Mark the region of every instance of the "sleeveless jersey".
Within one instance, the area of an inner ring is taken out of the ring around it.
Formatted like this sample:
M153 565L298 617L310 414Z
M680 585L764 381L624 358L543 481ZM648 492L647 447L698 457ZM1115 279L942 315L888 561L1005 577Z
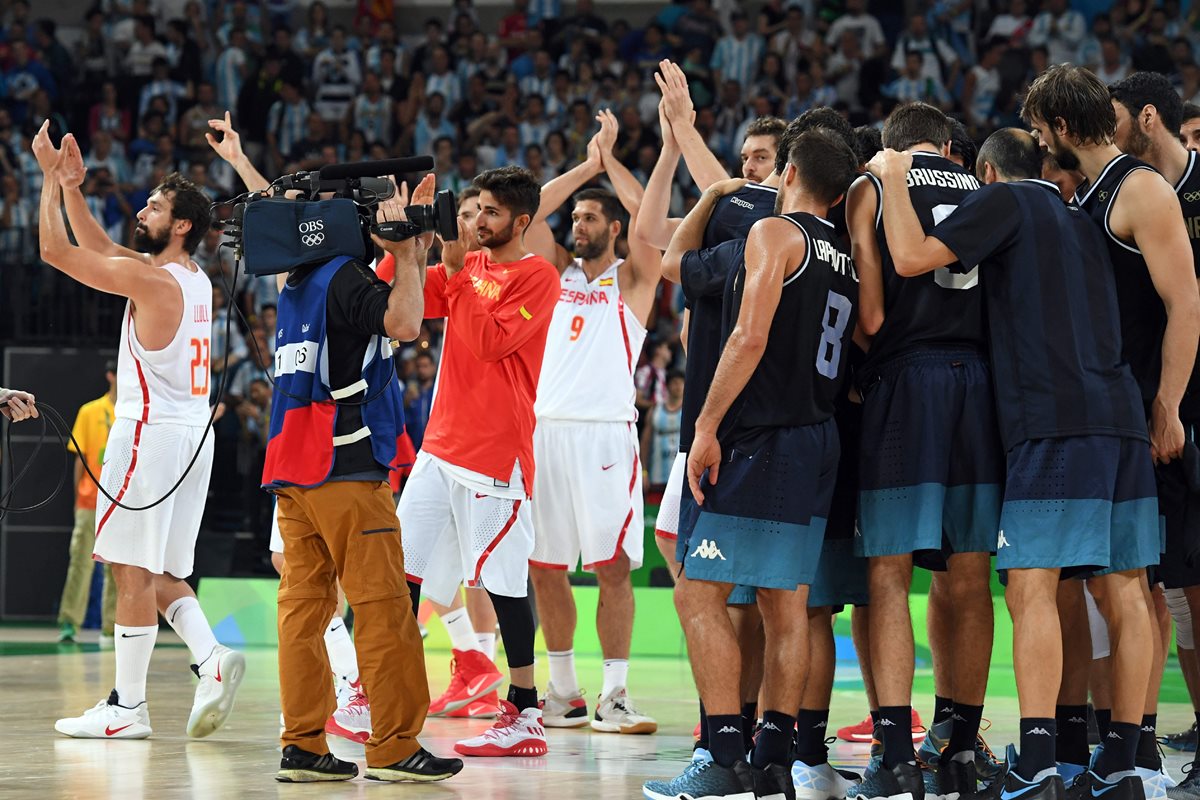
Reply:
M806 242L804 262L784 280L781 295L768 335L766 349L751 378L724 419L717 436L724 445L740 442L768 429L806 426L824 422L833 416L848 369L847 362L857 314L858 278L848 251L839 241L832 223L813 215L799 212L781 216L802 231ZM740 309L746 274L744 263L730 287L730 295L726 304L726 336L731 333Z
M646 335L646 329L621 299L619 276L622 260L618 260L592 282L588 281L580 259L576 259L560 277L561 291L551 320L534 406L535 415L540 419L587 421L634 421L637 417L633 375Z
M963 270L960 265L950 265L916 277L900 277L888 250L882 215L882 188L877 178L868 173L877 197L876 236L881 259L885 312L884 320L872 343L866 363L873 367L907 350L922 346L951 346L983 348L985 341L981 291L979 287L977 269ZM938 154L918 151L913 154L913 163L907 177L910 198L925 233L951 214L960 202L980 185L976 178L957 165Z
M1193 254L1193 264L1196 276L1200 279L1200 155L1190 150L1186 170L1175 188L1181 207ZM1200 420L1200 358L1193 371L1187 390L1181 403L1181 417L1190 422Z
M174 262L162 266L181 287L184 310L172 341L162 349L146 350L138 340L132 301L128 301L122 324L117 373L117 397L114 416L147 423L170 423L194 426L206 426L211 413L209 404L212 322L211 304L213 284L200 268L193 271Z
M1107 164L1095 183L1082 185L1076 192L1075 201L1104 232L1117 286L1124 359L1131 367L1145 403L1149 404L1157 393L1161 369L1161 348L1166 325L1166 312L1151 279L1144 257L1135 244L1118 239L1109 226L1109 217L1121 187L1128 175L1137 170L1152 170L1151 166L1122 153Z

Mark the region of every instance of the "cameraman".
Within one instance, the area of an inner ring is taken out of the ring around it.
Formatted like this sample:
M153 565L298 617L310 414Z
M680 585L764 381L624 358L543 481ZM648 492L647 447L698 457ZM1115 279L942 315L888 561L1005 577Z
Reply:
M279 299L276 336L275 389L262 485L278 496L278 517L286 554L279 590L279 658L284 748L279 781L346 780L358 775L357 765L334 758L327 749L324 726L337 705L324 654L323 633L336 605L335 575L356 611L360 676L371 699L373 737L366 743L367 777L387 781L430 781L448 778L463 768L461 760L434 758L416 742L428 708L428 689L419 630L410 610L399 530L387 478L404 425L401 392L393 370L391 339L409 341L417 336L423 313L424 265L429 236L397 243L375 239L397 262L395 285L391 289L357 258L302 265L289 273ZM405 219L406 191L379 205L378 221Z

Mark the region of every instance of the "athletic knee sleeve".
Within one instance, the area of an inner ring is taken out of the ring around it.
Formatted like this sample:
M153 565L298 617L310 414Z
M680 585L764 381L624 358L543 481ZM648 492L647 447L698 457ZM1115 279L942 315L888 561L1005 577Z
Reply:
M1186 649L1194 649L1194 642L1192 626L1192 617L1190 607L1183 589L1165 589L1164 594L1167 607L1176 627L1176 640L1178 647Z
M1095 600L1085 584L1085 599L1087 607L1092 646L1092 656L1093 660L1105 658L1109 656L1111 652L1108 627L1107 622L1101 613Z
M535 629L531 603L528 597L509 597L496 594L489 591L488 594L493 603L505 649L508 666L513 669L534 665L534 639Z

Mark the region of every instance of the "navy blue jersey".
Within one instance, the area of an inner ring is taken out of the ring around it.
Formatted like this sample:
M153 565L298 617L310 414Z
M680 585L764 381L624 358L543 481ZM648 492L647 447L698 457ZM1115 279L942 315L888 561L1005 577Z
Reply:
M944 243L963 264L979 264L986 303L997 414L1006 451L1026 440L1091 435L1107 435L1148 439L1139 391L1129 366L1122 360L1117 289L1103 235L1080 208L1063 202L1055 185L1038 179L988 185L964 199L955 212L929 233Z
M1147 409L1157 392L1162 364L1161 351L1166 325L1166 310L1153 284L1144 256L1134 243L1121 240L1109 229L1109 216L1125 179L1136 170L1153 170L1149 165L1122 153L1107 164L1095 183L1082 185L1077 189L1075 200L1104 234L1116 281L1120 309L1123 358L1131 366Z
M701 410L718 363L723 345L723 297L727 283L742 267L746 238L739 237L705 249L685 252L681 264L681 284L690 312L687 336L687 356L685 366L685 387L681 413L680 452L688 452L694 437L695 423Z
M705 229L702 247L709 248L734 239L745 239L754 223L775 213L775 207L777 192L776 188L753 183L749 183L738 191L720 198L715 206Z
M848 251L838 238L831 222L811 214L798 212L781 216L802 231L805 241L804 261L790 274L784 277L782 291L760 362L722 422L717 436L725 447L737 446L775 429L816 425L833 417L847 373L858 300L858 278ZM725 307L727 334L732 331L739 313L746 277L745 260L727 289Z
M1181 206L1193 253L1193 264L1197 278L1200 278L1200 156L1195 152L1189 152L1187 168L1175 188ZM1187 390L1181 404L1181 416L1189 422L1200 421L1200 359L1197 359Z
M956 346L982 349L984 345L984 325L982 317L982 295L975 272L953 265L916 277L906 278L898 275L887 247L882 212L882 189L877 178L868 174L878 198L876 232L881 261L884 296L884 320L873 340L867 358L868 365L874 367L899 354L923 346ZM907 177L910 198L924 230L928 233L939 222L948 217L969 194L979 188L978 180L956 164L935 153L913 152L913 163Z

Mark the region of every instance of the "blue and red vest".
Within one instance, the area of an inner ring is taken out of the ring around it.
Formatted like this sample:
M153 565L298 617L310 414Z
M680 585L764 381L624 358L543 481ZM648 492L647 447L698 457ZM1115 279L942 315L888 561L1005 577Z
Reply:
M331 474L338 446L354 443L369 437L375 460L382 466L395 467L398 439L405 433L402 396L394 369L391 342L386 336L371 336L357 382L345 387L329 387L326 317L327 294L332 277L350 258L338 256L310 274L297 286L285 285L279 297L273 397L270 426L262 482L263 489L276 489L286 486L315 487L325 482ZM369 402L361 406L362 428L336 437L337 401L359 394Z

